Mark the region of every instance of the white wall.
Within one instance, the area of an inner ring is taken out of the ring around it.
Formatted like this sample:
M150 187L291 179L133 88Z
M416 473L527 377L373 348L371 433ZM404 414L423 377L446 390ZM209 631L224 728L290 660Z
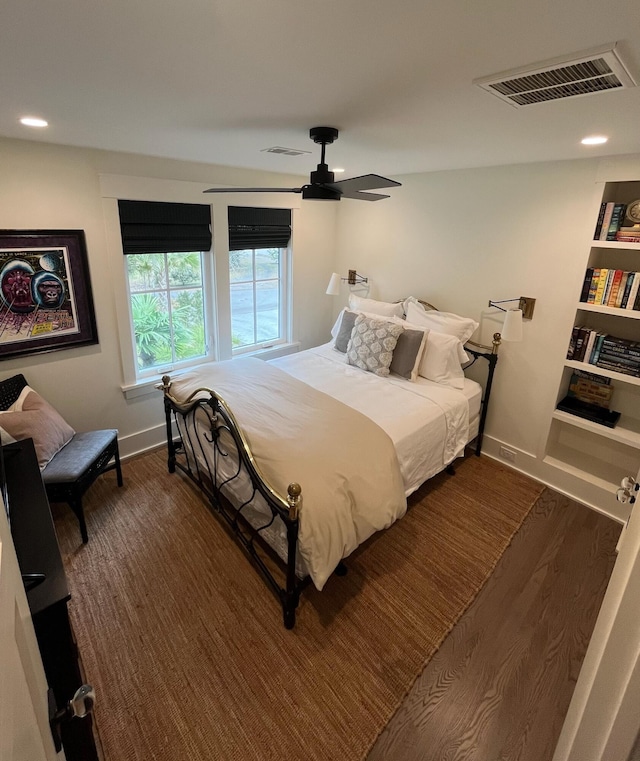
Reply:
M115 285L121 281L123 261L109 253L106 240L114 231L105 229L105 217L99 177L108 174L176 181L176 188L186 182L259 186L299 184L300 178L200 164L50 145L36 142L0 139L0 229L80 229L85 230L99 340L97 345L3 360L0 366L0 379L22 371L29 382L53 404L75 429L82 430L101 427L119 428L122 454L127 455L162 439L163 406L160 393L127 400L121 390L124 381L119 343ZM295 244L293 267L293 338L306 348L327 340L331 317L331 300L323 294L333 268L336 207L330 204L304 204L295 213Z
M341 273L352 267L371 278L372 296L392 300L412 295L426 299L441 309L473 317L481 323L476 338L487 344L502 324L501 312L488 308L488 301L529 296L537 299L533 320L524 324L524 341L502 345L487 422L484 452L497 455L501 443L516 451L516 467L593 506L615 514L616 504L610 495L594 497L594 491L579 480L543 463L548 433L585 268L602 191L599 160L575 160L401 176L402 187L393 190L391 199L375 204L375 215L370 215L369 204L342 203L338 223L338 262Z
M502 444L517 452L515 467L594 507L624 519L602 503L588 484L544 462L546 442L602 190L602 181L625 169L640 177L640 157L624 157L618 161L591 159L406 175L390 199L374 204L346 200L338 204L302 202L294 215L293 336L304 348L327 341L329 328L345 298L324 296L330 272L354 268L371 278L372 296L390 300L416 294L445 309L474 317L482 323L476 338L487 343L502 323L501 313L487 308L488 300L530 296L537 299L534 320L525 324L523 342L502 345L488 419L484 451L496 457ZM123 262L107 245L118 233L102 199L100 176L117 175L162 182L163 193L195 183L249 185L299 183L299 178L201 164L12 140L0 140L0 229L84 229L86 234L100 344L92 346L2 361L0 378L21 371L77 429L111 426L119 428L125 456L162 439L162 405L154 395L125 399L121 389L124 379L117 327L122 324L121 287Z

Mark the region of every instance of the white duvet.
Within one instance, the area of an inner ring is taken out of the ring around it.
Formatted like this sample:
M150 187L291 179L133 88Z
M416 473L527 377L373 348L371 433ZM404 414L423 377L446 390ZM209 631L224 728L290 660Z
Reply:
M384 431L393 444L399 470L399 489L407 496L461 454L469 440L469 400L463 392L419 378L416 383L394 376L383 378L346 364L344 356L328 344L265 363L362 414ZM341 499L321 499L322 510L313 516L304 513L312 506L311 494L306 486L318 470L321 458L317 454L307 462L300 461L293 467L276 442L279 430L293 444L296 458L305 454L306 432L316 424L311 417L292 426L278 403L275 411L267 413L266 420L272 437L258 446L263 463L284 496L288 481L297 480L302 483L304 496L296 571L299 576L310 575L315 586L321 590L339 560L347 556L373 533L387 527L405 513L405 499L375 505L372 498L356 501L345 486L353 475L359 457L351 450L338 457L338 480L329 487ZM269 381L248 374L241 384L226 376L227 367L247 368L247 359L205 365L175 379L171 392L182 398L199 386L212 388L228 401L233 412L250 402L246 433L258 443L254 424L263 414L263 398L278 384L275 378ZM262 534L282 557L286 558L286 532L282 523L277 521ZM256 527L264 525L269 511L259 494L244 511L245 517ZM332 458L344 447L346 436L329 424L335 444ZM241 489L235 495L239 504L249 498ZM257 360L248 360L252 370L264 363ZM388 462L382 471L389 477L393 469ZM280 460L275 471L271 466L276 454ZM309 416L314 402L306 404ZM305 408L298 400L298 410ZM282 469L282 479L275 474Z
M469 401L461 391L420 378L415 383L396 376L380 377L347 364L344 355L333 348L331 343L270 361L284 371L366 415L383 429L394 442L407 496L462 454L469 439Z

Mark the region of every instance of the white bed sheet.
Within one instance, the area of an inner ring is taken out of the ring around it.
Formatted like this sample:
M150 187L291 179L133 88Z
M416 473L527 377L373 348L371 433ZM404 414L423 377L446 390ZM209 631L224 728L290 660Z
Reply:
M337 351L329 343L318 347L269 361L284 371L363 413L381 427L391 438L395 446L407 496L463 453L465 445L476 435L482 388L475 382L466 378L463 390L457 390L420 378L415 383L394 375L382 378L347 364L345 355Z

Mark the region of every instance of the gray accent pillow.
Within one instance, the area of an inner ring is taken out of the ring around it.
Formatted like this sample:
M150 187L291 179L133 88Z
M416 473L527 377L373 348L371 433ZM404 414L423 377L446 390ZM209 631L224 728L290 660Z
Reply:
M358 316L356 312L345 310L343 313L339 330L334 343L334 348L342 353L346 353L348 344L354 325L356 317Z
M356 318L347 349L347 362L362 369L383 377L389 375L393 353L400 335L405 330L402 326L382 319L380 320L360 314Z
M405 328L398 339L390 367L390 371L412 381L416 381L420 364L423 354L428 332L420 330L414 330Z

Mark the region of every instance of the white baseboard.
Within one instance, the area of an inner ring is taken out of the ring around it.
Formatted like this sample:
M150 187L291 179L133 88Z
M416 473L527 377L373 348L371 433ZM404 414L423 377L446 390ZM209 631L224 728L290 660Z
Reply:
M482 454L498 461L504 465L524 474L544 484L575 501L580 503L621 523L625 523L628 518L628 508L617 501L615 494L550 464L532 454L485 434L483 441ZM515 460L511 461L505 459L499 452L503 446L515 454Z
M119 446L121 459L125 460L132 457L162 446L166 444L166 428L164 423L137 433L126 436L119 436Z

